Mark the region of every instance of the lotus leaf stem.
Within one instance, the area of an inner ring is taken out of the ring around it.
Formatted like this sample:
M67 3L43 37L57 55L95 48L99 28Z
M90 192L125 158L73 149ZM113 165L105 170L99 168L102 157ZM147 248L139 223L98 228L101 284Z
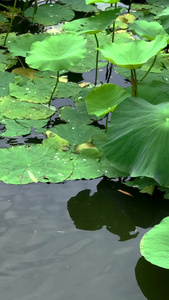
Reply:
M96 56L96 66L95 70L96 68L95 75L95 85L97 85L98 70L98 64L99 54L99 50L97 49ZM98 49L99 47L99 42L96 34L94 34L94 35L96 42L97 47Z
M153 67L155 63L157 56L157 54L154 58L154 59L151 65L145 74L141 79L141 80L138 81L141 82L142 82L151 70Z
M49 100L49 107L51 104L51 102L56 89L59 81L59 71L57 71L57 78L56 83L53 90Z
M14 4L12 12L11 20L7 33L5 37L4 44L5 47L6 43L9 33L10 33L14 18L15 8L16 8L17 0L15 0L14 3Z
M131 69L131 78L132 92L132 96L137 97L138 93L137 88L137 75L135 69Z

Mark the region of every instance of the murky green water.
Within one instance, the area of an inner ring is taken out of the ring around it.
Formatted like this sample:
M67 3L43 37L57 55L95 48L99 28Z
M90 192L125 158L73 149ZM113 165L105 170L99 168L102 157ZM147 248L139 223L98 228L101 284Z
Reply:
M138 195L137 190L133 196L124 195L121 191L122 185L106 180L98 179L91 181L84 181L68 182L64 184L32 184L25 186L14 186L0 183L1 194L0 201L0 282L1 299L6 300L46 300L84 300L88 299L97 300L118 300L167 299L169 276L168 271L154 267L140 258L139 247L140 240L147 227L152 226L154 222L163 217L169 210L169 203L165 201L160 205L144 195ZM146 296L142 293L141 288Z

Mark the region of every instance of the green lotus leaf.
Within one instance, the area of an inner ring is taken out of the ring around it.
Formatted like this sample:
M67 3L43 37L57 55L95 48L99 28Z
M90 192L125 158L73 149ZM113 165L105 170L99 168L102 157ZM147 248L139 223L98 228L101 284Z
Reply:
M33 34L28 33L26 34L20 35L15 38L14 40L10 41L11 42L7 44L8 48L9 51L15 56L19 56L26 57L26 52L30 50L31 45L36 41L40 41L44 40L47 36L51 36L49 34L45 34L47 33L33 35Z
M108 129L108 142L102 148L105 155L117 169L127 172L133 177L146 176L155 179L160 184L164 186L169 186L169 162L168 158L169 138L169 103L162 103L158 105L153 105L140 98L135 98L131 97L119 104L113 113L112 116L110 125Z
M46 119L51 116L55 113L55 108L54 106L50 106L50 107L44 104L37 104L33 103L23 102L13 97L7 96L0 98L0 114L5 117L11 119L30 119L35 120L42 119Z
M157 22L149 22L145 20L137 20L130 24L129 29L134 31L137 35L144 36L148 39L153 40L155 39L157 35L164 35L168 36L168 41L169 39L169 37L166 32L161 25Z
M86 18L78 19L68 23L67 22L64 26L63 24L63 29L68 32L77 32L89 34L95 34L107 28L111 25L113 21L117 16L118 12L119 14L120 9L116 9L118 10L114 10L104 11L100 12L100 14Z
M15 120L3 118L0 120L1 123L5 124L6 130L6 131L1 133L1 136L8 137L13 137L26 135L31 133L32 126L33 128L39 129L43 127L47 124L48 120L44 119L46 120Z
M83 58L86 51L85 47L86 41L84 37L71 34L61 34L57 36L51 36L47 38L41 42L36 42L31 46L31 50L28 53L26 59L27 64L31 67L39 70L44 71L48 70L55 71L68 70L70 67L75 65Z
M104 3L116 3L120 0L85 0L86 2L86 4L99 3L97 2Z
M77 64L70 67L69 70L70 71L78 73L82 73L87 72L95 68L96 64L96 41L94 35L86 35L87 42L86 45L86 53L83 59ZM112 38L111 35L107 35L106 33L100 32L97 34L98 42L99 40L99 45L101 45L107 42L111 41ZM106 66L107 62L101 62L105 60L103 56L99 52L99 68Z
M1 71L0 72L0 97L1 97L5 96L9 94L9 83L14 81L15 75L15 74L10 73L6 71L7 72Z
M86 5L85 0L81 0L79 3L79 0L60 0L60 3L67 4L65 5L70 6L70 8L76 11L85 12L97 11L97 7L92 5Z
M47 146L56 149L54 150L58 150L67 151L68 150L70 146L69 142L65 139L64 139L57 134L53 133L53 132L49 130L47 131L46 132L47 139L43 140L43 146Z
M129 96L125 89L116 85L112 84L105 84L98 87L91 91L91 93L87 96L85 102L86 100L87 109L89 114L94 114L98 117L99 117L108 113L109 112L114 110L119 103L120 103Z
M34 18L32 17L34 13L34 9L35 8L31 7L25 10L25 17L32 19L33 22L45 25L55 25L62 21L69 21L74 18L74 12L69 7L61 5L58 3L54 4L44 4L39 6L37 12L34 16Z
M135 69L140 67L145 63L152 57L158 54L159 51L167 46L167 40L166 36L164 36L158 35L154 41L148 42L143 40L139 40L131 41L127 43L112 43L106 44L99 48L100 51L105 58L112 63L125 68L131 69Z
M94 120L98 119L94 116L92 116L87 113L87 111L86 106L84 102L77 102L75 108L71 106L63 106L63 107L59 109L59 117L63 120L72 124L79 124L77 123L86 124L91 124Z
M154 191L156 185L157 187L158 183L154 180L152 178L140 177L141 178L136 178L129 181L127 181L126 180L125 185L130 186L136 188L138 188L140 191L140 193L146 193L152 195Z
M165 217L160 223L160 224L156 225L149 231L144 235L141 241L140 245L140 249L141 253L145 258L148 261L153 264L163 268L169 269L169 245L168 241L169 225L169 217Z
M4 50L0 50L0 71L4 71L9 68L15 65L17 61L17 59L13 57L12 57L10 53L5 53L5 51Z
M59 182L63 181L69 177L73 170L72 163L69 159L67 152L58 151L57 153L55 149L41 145L33 145L29 146L16 146L4 149L0 149L1 162L0 177L1 180L7 183L14 184L24 184L36 182L40 181L41 182Z
M169 15L169 7L167 7L159 14L158 15L158 16L160 20L161 24L166 32L169 34L169 19L168 21L169 17L168 19Z

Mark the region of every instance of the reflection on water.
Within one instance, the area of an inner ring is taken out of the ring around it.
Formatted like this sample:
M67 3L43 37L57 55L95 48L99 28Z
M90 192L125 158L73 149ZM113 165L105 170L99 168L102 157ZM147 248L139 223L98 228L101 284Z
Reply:
M139 286L137 284L134 271L136 263L140 257L139 250L139 243L142 235L146 229L169 213L169 204L166 200L160 204L149 197L113 181L97 179L98 180L67 182L63 184L33 184L22 186L16 186L0 183L1 192L0 201L0 284L2 300L47 300L79 300L94 299L101 300L105 299L122 300L126 299L135 300L145 299L143 285L138 278L143 271L138 270L136 275ZM117 190L125 190L133 196L126 195Z

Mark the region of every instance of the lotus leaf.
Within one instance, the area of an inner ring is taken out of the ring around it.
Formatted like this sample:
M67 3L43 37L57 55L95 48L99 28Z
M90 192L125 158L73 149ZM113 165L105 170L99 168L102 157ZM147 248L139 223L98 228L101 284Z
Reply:
M36 41L42 41L47 37L51 35L47 34L46 33L33 35L29 33L26 34L17 36L16 38L9 42L8 43L8 49L13 55L18 56L26 57L26 52L30 50L31 45Z
M116 168L129 173L133 177L146 176L155 179L160 185L169 186L169 162L168 158L169 138L169 103L162 103L158 105L153 105L140 98L133 98L131 97L119 104L112 115L110 126L108 129L108 143L102 147L105 155Z
M135 69L140 67L144 64L152 57L158 54L159 51L167 46L167 37L158 35L154 41L148 42L141 40L131 41L127 43L110 43L106 44L99 48L100 51L105 58L112 63L125 68L131 69Z
M99 14L95 16L93 16L86 18L78 19L68 23L67 22L64 26L63 24L63 29L68 32L77 32L89 34L95 34L107 28L111 25L113 21L117 16L118 12L119 14L120 9L116 9L116 10L103 11Z
M32 16L33 21L33 22L37 22L44 25L55 25L64 20L69 21L74 18L74 12L69 7L61 5L58 3L54 4L44 4L39 6L37 12L34 17L33 19L32 15L33 17L34 12L34 8L32 7L29 8L25 10L25 15L27 18L31 18Z
M169 245L168 241L169 225L169 217L167 217L162 220L160 224L156 225L149 231L144 235L141 241L140 245L140 249L141 253L145 258L145 259L153 264L163 268L169 269Z
M79 3L79 0L71 0L71 3L70 0L60 0L60 2L67 5L68 6L70 6L70 8L76 11L85 12L97 11L97 7L92 5L86 5L85 0L81 0Z
M169 37L161 25L157 22L149 22L145 20L137 20L129 26L130 31L131 30L134 30L135 33L141 36L145 36L147 38L151 40L153 40L155 39L157 35L164 35L168 36L168 40L169 38Z
M7 118L12 119L30 119L35 120L42 119L46 119L51 116L55 113L55 107L53 106L48 106L43 104L39 104L24 102L17 99L13 97L7 96L0 98L0 114Z
M97 2L104 3L116 3L119 1L117 0L85 0L86 2L86 4L99 3Z
M117 105L127 98L130 95L123 88L113 84L105 84L98 87L91 91L91 93L87 96L85 102L86 100L87 109L89 114L94 114L98 117L102 116L115 109Z
M15 184L24 184L41 181L42 182L60 182L68 178L72 172L72 164L68 157L66 152L59 151L59 152L52 148L46 147L42 145L33 145L31 146L16 146L4 149L0 149L0 155L2 160L1 164L0 175L0 179L6 183Z
M86 51L85 47L86 41L84 37L71 34L61 34L57 36L51 36L47 38L41 42L36 42L32 44L31 49L28 53L26 60L27 64L31 67L43 71L47 70L56 71L68 70L71 67L75 65L83 58Z

